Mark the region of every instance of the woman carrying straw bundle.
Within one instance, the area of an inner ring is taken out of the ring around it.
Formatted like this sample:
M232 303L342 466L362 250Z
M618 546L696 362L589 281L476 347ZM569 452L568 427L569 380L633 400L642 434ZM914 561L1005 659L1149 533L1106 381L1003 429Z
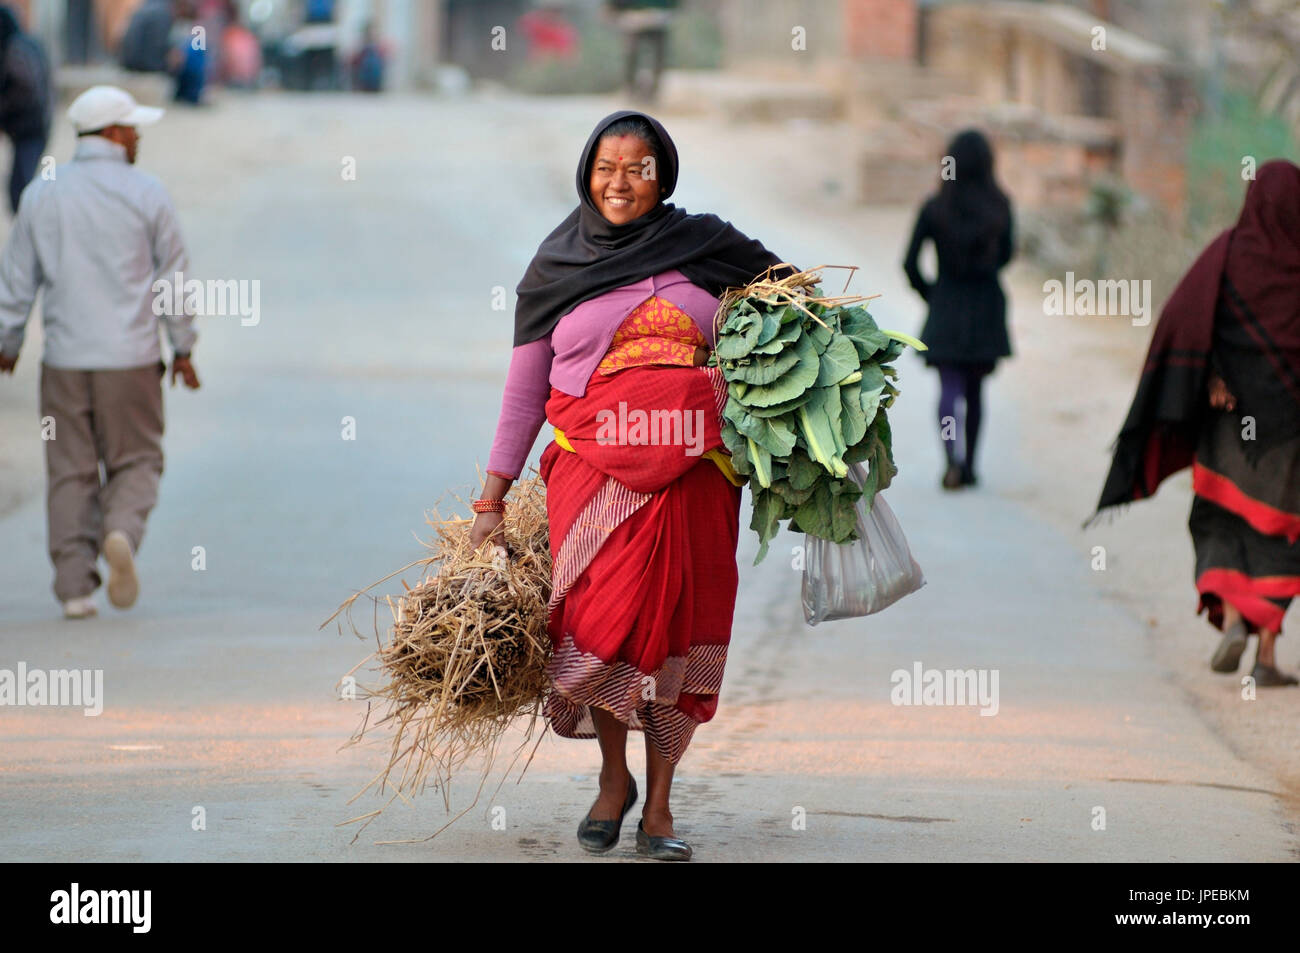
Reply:
M675 146L660 123L641 112L621 111L601 119L585 145L577 167L578 207L543 241L517 289L514 349L481 499L474 502L473 545L499 538L504 498L545 420L556 430L541 458L553 562L550 628L553 649L545 713L552 730L566 738L598 738L603 759L599 796L577 832L580 845L591 853L605 853L617 844L622 821L639 796L624 753L629 728L645 732L648 790L637 837L637 852L665 860L688 860L692 849L675 835L669 801L673 773L697 726L715 716L739 581L736 562L741 482L731 470L720 435L720 413L727 393L719 371L703 366L715 340L714 317L724 288L744 286L781 260L713 214L691 214L665 201L675 188L679 166Z
M1260 637L1252 676L1259 687L1295 686L1298 679L1277 669L1273 648L1291 599L1300 594L1300 168L1284 160L1263 164L1248 189L1238 222L1211 242L1173 292L1157 323L1135 398L1118 440L1098 510L1151 496L1165 477L1191 464L1194 498L1189 521L1195 549L1199 608L1223 634L1210 666L1215 672L1235 673L1251 633Z

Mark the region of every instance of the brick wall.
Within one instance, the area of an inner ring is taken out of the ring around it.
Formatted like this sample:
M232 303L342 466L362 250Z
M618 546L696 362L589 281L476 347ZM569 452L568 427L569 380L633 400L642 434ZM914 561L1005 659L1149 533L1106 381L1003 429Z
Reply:
M917 55L917 0L843 0L846 53L852 57L866 57L912 61Z

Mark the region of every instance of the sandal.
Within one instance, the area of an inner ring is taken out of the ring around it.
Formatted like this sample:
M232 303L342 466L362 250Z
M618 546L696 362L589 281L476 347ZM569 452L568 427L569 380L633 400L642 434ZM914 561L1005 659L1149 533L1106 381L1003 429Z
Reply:
M1264 665L1257 663L1252 671L1251 676L1254 680L1257 687L1277 687L1292 686L1300 684L1300 679L1282 672L1273 665Z
M1244 621L1238 620L1224 632L1210 663L1212 670L1219 673L1234 673L1238 670L1240 659L1247 646L1248 638Z

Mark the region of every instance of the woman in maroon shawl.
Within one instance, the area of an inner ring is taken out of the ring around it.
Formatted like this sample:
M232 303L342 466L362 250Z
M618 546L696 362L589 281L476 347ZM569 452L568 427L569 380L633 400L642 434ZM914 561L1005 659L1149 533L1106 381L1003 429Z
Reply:
M1113 462L1099 504L1099 510L1151 496L1165 477L1191 464L1195 496L1189 522L1195 548L1199 608L1223 634L1210 664L1215 672L1235 673L1251 633L1260 637L1252 676L1259 687L1296 685L1297 679L1276 669L1274 647L1286 610L1300 589L1300 167L1287 161L1273 161L1263 165L1249 187L1237 225L1221 234L1201 255L1169 299L1156 326L1135 399L1116 446Z
M515 345L494 446L471 537L475 545L497 535L502 501L545 420L556 430L542 457L553 564L550 628L553 650L545 712L549 725L562 738L599 738L601 752L600 795L577 829L582 848L604 854L617 844L622 821L639 796L624 755L629 728L645 733L648 791L637 835L637 852L662 860L688 860L692 849L675 834L669 802L673 773L696 728L714 717L729 643L738 579L736 560L741 482L731 469L719 432L726 387L718 369L703 367L716 334L714 320L722 290L747 284L781 259L713 214L690 214L664 201L677 183L677 152L664 127L645 114L624 110L600 121L577 163L578 207L542 242L517 290Z

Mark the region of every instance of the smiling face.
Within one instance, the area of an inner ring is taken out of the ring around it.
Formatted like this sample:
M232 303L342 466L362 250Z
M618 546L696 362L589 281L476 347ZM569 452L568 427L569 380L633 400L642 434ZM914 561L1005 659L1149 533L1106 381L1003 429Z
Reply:
M592 164L588 187L592 200L605 219L615 225L629 223L652 210L659 201L661 190L657 166L653 150L646 141L636 136L607 136L600 141Z

